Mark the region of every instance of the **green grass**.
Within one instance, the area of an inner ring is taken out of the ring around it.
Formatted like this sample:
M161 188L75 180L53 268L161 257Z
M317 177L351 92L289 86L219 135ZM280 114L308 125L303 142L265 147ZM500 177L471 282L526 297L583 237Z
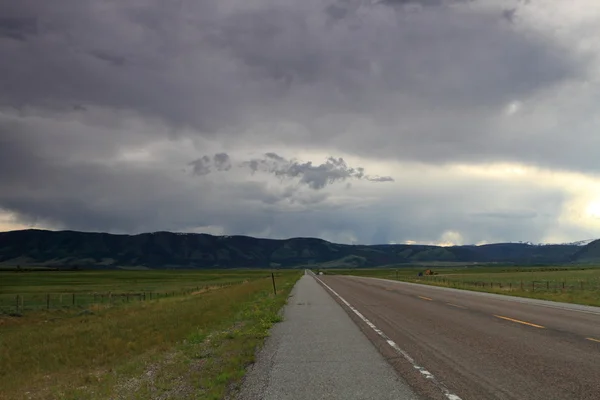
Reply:
M151 270L144 271L111 270L97 271L40 271L28 272L0 271L0 313L16 311L18 300L20 312L48 308L48 302L51 309L70 307L85 307L95 303L121 303L145 298L171 296L197 290L203 287L226 285L268 276L271 271L261 270ZM75 294L75 301L73 304L73 294Z
M424 270L412 268L384 269L374 269L324 270L328 274L343 274L359 276L366 276L400 280L410 282L509 295L589 305L600 306L600 268L596 267L567 266L547 267L479 267L443 268L432 268L438 275L418 277L418 273Z
M293 285L300 275L297 271L279 272L277 279L278 293L273 296L271 278L265 276L265 271L246 271L245 282L222 287L208 286L194 294L115 306L97 305L89 308L94 314L81 315L73 309L62 309L47 311L33 311L20 318L0 316L0 399L142 399L165 398L192 399L221 399L235 388L244 373L246 366L253 361L256 348L261 345L273 323L280 321L279 311L284 304ZM201 272L183 276L181 284L189 285L189 276L200 277ZM99 273L106 285L111 280ZM243 274L238 271L236 279L242 278ZM138 271L140 277L148 271ZM170 284L176 285L176 280L170 279Z

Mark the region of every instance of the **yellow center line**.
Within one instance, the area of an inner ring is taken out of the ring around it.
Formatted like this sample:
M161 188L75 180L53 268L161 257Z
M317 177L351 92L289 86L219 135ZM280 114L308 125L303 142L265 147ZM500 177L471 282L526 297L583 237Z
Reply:
M589 338L586 338L587 340L596 342L600 342L600 341L599 339L591 338L587 337Z
M427 297L421 296L417 296L420 298L426 300L431 301L434 299Z
M534 327L544 329L545 327L535 324L519 320L507 317L496 315L494 315L495 317L518 323Z
M451 303L445 303L448 305L459 308L465 309L468 308L460 305L459 305Z

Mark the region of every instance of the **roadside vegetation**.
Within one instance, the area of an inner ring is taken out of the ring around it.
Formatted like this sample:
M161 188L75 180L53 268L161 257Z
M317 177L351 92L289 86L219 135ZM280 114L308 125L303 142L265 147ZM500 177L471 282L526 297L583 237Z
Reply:
M403 281L477 291L579 304L587 305L600 306L600 268L588 266L520 267L484 267L471 267L449 268L439 267L430 269L435 275L425 275L426 268L390 268L368 269L322 270L327 274L339 274L375 277L387 279L395 279Z
M82 308L90 304L107 303L117 304L131 301L176 296L198 290L207 286L221 286L235 284L269 275L271 271L263 270L152 270L140 271L118 270L58 271L22 271L0 271L0 312L6 313L16 311L20 313L41 309L72 308Z
M276 275L277 294L274 295L270 271L227 271L220 273L213 271L137 271L94 272L61 275L66 281L61 282L60 274L46 273L39 276L29 276L30 285L13 281L10 286L4 284L2 288L22 293L58 291L63 289L87 291L99 289L124 290L130 288L177 292L181 295L128 303L106 304L99 303L47 310L30 310L18 318L0 313L0 399L221 399L235 390L248 365L254 360L255 351L265 339L272 324L282 320L279 313L301 271L278 271Z

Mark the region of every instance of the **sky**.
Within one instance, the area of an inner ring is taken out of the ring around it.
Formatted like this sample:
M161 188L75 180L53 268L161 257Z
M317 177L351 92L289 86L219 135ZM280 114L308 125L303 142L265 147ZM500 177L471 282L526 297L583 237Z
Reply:
M0 2L0 164L0 230L37 229L97 231L132 234L153 231L202 232L220 235L240 234L270 238L317 237L340 243L382 244L386 243L473 244L513 241L559 243L600 237L600 11L598 0L130 0L4 0Z

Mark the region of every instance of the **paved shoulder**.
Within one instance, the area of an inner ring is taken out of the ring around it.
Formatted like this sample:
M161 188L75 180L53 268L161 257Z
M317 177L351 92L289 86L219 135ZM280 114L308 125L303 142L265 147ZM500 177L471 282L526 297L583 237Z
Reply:
M341 399L414 400L419 399L387 362L346 313L311 276L305 275L299 280L285 309L285 320L273 328L271 336L258 356L257 361L248 373L237 400L266 400Z

